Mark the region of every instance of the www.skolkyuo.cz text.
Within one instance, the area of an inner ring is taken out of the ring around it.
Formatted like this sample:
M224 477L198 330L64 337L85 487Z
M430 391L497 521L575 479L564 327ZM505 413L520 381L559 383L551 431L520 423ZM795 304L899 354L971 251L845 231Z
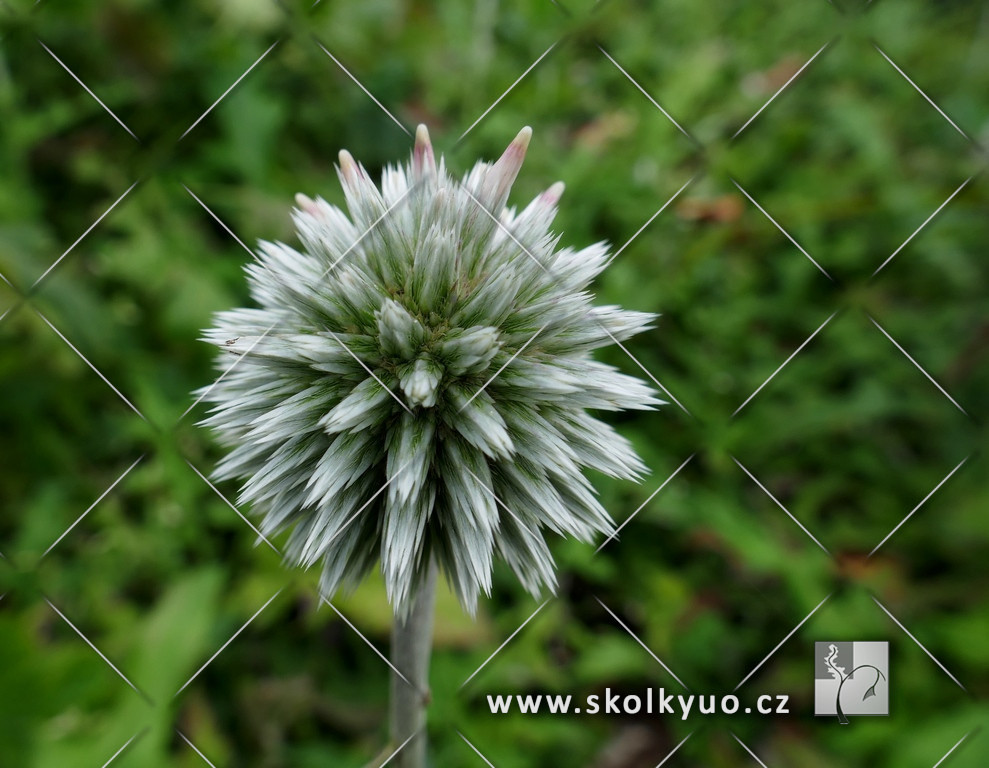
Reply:
M603 693L590 694L580 700L571 695L547 694L487 694L487 702L490 714L542 714L561 715L576 714L599 715L662 715L679 716L683 721L693 716L748 714L769 715L789 715L789 696L784 694L763 694L744 705L735 694L671 694L660 688L646 688L643 694L616 692L607 687Z

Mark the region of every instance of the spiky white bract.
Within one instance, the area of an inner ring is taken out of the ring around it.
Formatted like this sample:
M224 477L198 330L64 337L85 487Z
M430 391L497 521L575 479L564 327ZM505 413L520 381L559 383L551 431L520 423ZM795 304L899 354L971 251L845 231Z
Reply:
M589 357L592 351L646 329L654 316L610 306L595 307L586 287L607 263L608 249L601 242L580 250L560 247L550 228L564 186L557 182L518 213L505 205L532 134L525 127L495 164L480 162L458 183L436 160L424 125L419 127L410 163L384 170L380 191L347 151L340 154L339 171L350 215L320 199L298 196L294 220L304 250L263 241L256 262L246 267L251 296L260 307L220 312L204 338L221 349L218 382L202 391L213 407L205 422L231 450L216 469L215 478L243 480L240 500L261 515L260 529L267 537L290 528L286 554L294 564L322 566L321 589L328 594L358 582L379 562L395 613L405 616L433 558L470 612L480 592L490 591L493 557L500 554L530 592L555 588L555 572L544 530L585 540L614 528L582 470L589 467L618 478L637 479L645 469L627 440L585 411L651 408L660 403L645 384Z

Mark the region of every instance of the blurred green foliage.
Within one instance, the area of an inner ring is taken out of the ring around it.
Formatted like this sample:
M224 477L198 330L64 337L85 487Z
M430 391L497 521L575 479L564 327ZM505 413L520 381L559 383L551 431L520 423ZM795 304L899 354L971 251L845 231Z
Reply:
M163 6L140 0L66 6L17 0L0 6L0 493L0 765L101 766L135 735L113 765L148 768L205 764L249 766L362 766L385 746L387 667L316 593L314 573L290 573L203 479L219 456L188 393L212 378L209 349L195 340L213 312L247 301L241 268L257 238L292 240L288 211L295 191L342 202L332 163L344 146L374 171L407 155L411 140L341 67L345 68L406 127L425 121L455 170L496 155L524 123L536 133L513 200L523 202L559 178L568 184L558 221L566 245L608 239L620 253L597 287L600 301L663 313L654 330L602 356L632 374L647 368L682 405L617 420L654 472L640 487L595 478L607 508L627 527L603 549L559 541L561 591L465 688L460 685L537 607L501 569L476 621L440 595L430 725L435 766L481 765L457 728L497 767L574 765L621 768L655 765L689 733L694 733L667 765L751 766L734 732L770 766L931 766L989 713L985 422L989 397L985 145L989 138L989 9L974 2L610 2L430 3L401 0L304 3L186 0ZM677 684L626 629L697 692L728 693L824 599L829 598L738 692L788 692L793 715L682 722L653 718L490 716L485 693L634 691ZM812 642L827 639L891 641L891 717L854 720L848 729L812 716ZM378 648L386 652L390 612L376 580L333 603ZM986 735L973 735L949 757L953 768L989 763ZM878 599L968 690L963 692L876 603ZM58 63L56 56L128 127L126 131ZM890 62L895 62L958 126L941 116ZM746 400L815 332L813 339L751 400ZM101 660L65 619L70 620L121 672ZM483 114L536 59L540 61L488 114ZM915 365L924 368L958 402L956 407ZM870 557L870 553L913 509L916 513Z

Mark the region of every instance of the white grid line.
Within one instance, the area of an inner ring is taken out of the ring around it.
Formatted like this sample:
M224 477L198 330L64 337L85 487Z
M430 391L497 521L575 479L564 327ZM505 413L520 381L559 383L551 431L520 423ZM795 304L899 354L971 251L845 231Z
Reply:
M276 321L254 340L247 349L234 360L232 364L221 373L186 409L180 416L178 420L179 422L201 402L228 374L232 372L237 365L273 330L278 326L280 321Z
M357 361L360 366L408 413L412 414L411 409L396 395L394 391L390 388L355 354L332 330L324 327L324 330L331 335L336 342Z
M132 736L103 764L102 768L106 768L138 738L144 734L149 729L145 728Z
M487 115L492 110L539 64L561 41L556 41L551 45L513 82L458 138L457 143L463 140Z
M376 220L370 224L364 232L321 274L319 279L321 280L328 276L346 256L350 254L378 225L378 224L402 203L421 182L417 182L415 185L409 186L406 190L396 201L386 208Z
M212 768L216 768L216 766L193 744L185 735L182 731L176 729L176 732L188 746L192 748L200 758L206 762Z
M243 249L256 261L257 257L254 253L216 214L186 185L182 184L183 187L188 193Z
M732 737L737 741L754 760L756 760L762 768L768 768L766 765L753 750L752 750L733 732L731 732Z
M193 122L179 138L180 142L234 89L278 44L281 40L276 40L268 49L263 52L245 72L241 74L213 104Z
M942 486L946 482L967 462L971 455L964 458L900 521L873 549L867 557L871 557L915 514Z
M532 619L550 602L549 598L542 602L523 623L503 642L459 687L461 689L465 686L504 648Z
M458 411L459 412L465 408L485 390L492 381L528 347L539 335L546 328L549 323L548 322L542 326L503 364L461 407Z
M952 120L892 59L874 42L873 46L880 54L910 85L964 138L972 143L971 137Z
M698 173L693 176L684 183L649 219L615 252L611 256L608 260L605 266L609 266L648 226L688 187L701 175Z
M65 614L60 611L48 598L44 598L46 602L76 633L123 681L149 704L153 704L152 699L129 680L118 667L113 664L68 618Z
M631 513L595 550L595 554L599 553L609 542L617 538L621 530L672 480L694 457L696 453L689 456L661 484L640 504L638 508Z
M975 176L975 173L966 179L953 191L949 197L945 199L937 209L932 213L928 217L884 262L872 273L872 278L877 274L913 240L916 235L920 233L942 209L970 183Z
M555 278L554 272L545 265L524 245L518 239L505 225L500 219L492 214L465 186L461 185L462 189L495 224L500 229L519 247L522 252L526 255L548 274L551 278ZM650 380L687 414L692 415L621 342L615 336L604 323L597 319L597 324L601 329L646 375Z
M824 275L833 282L834 278L798 243L796 239L775 220L734 178L730 178L732 182L743 194L807 259Z
M616 251L610 256L605 266L607 268L654 220L690 185L701 175L698 173L691 177ZM630 357L663 392L667 397L687 414L692 415L688 409L637 360L619 341L604 328L613 341Z
M136 141L140 143L140 139L71 69L42 41L38 39L40 45L109 115Z
M408 195L408 191L403 196L378 217L358 239L321 275L321 279L326 277L340 262L349 253ZM381 488L362 505L343 525L330 540L331 541L340 535L374 499L382 493L388 486L411 462L411 459L383 484ZM322 600L334 610L364 641L380 657L387 663L389 667L412 687L416 688L401 672L397 670L357 628L325 598L321 596ZM241 361L259 341L277 326L276 322L262 334L248 350L242 355L183 413L182 418L208 394L209 390L214 386ZM380 381L367 367L332 331L328 331L341 346L354 357L363 368L383 387L388 391L405 410L409 410L393 392ZM219 493L211 483L193 466L194 471L202 477L244 520L250 524L223 495ZM278 550L251 525L252 529L274 549Z
M39 310L35 309L36 314L79 356L79 357L145 422L150 423L141 411L117 389L102 372L101 372L55 327Z
M647 100L667 118L680 132L694 144L698 143L669 113L666 109L661 106L648 92L645 88L638 83L602 46L598 45L600 52L645 96Z
M102 214L66 249L64 253L37 278L31 286L31 290L35 289L47 276L90 232L136 187L140 180L131 184L113 203L106 211Z
M733 419L763 388L764 388L826 325L838 314L837 309L792 353L731 415Z
M406 135L411 137L412 135L408 128L393 115L356 77L320 42L316 41L319 48L350 78Z
M535 539L539 539L539 536L526 525L494 492L492 488L490 488L472 471L465 464L464 469L491 495L495 502L505 510L529 535Z
M802 619L800 623L793 628L770 652L734 687L733 692L737 690L754 675L756 671L762 667L790 638L794 634L829 600L833 593L826 596L823 600Z
M176 691L172 698L177 696L197 678L215 658L227 648L267 607L273 601L280 595L284 588L284 586L268 599L237 631Z
M731 458L760 489L810 538L820 549L830 556L833 556L831 552L769 491L738 459L733 456Z
M485 763L490 768L495 768L488 758L483 755L474 744L470 742L464 734L458 728L457 732L463 740Z
M595 600L661 667L683 688L689 692L691 689L642 641L608 606L595 596Z
M366 636L358 630L356 626L325 597L321 595L320 597L321 601L330 607L364 642L377 656L379 656L396 675L412 688L417 691L425 697L429 694L422 690L408 679Z
M613 342L617 346L639 367L654 384L680 408L689 416L692 416L691 412L637 359L619 339L617 339L603 323L598 323Z
M371 234L380 223L406 199L421 182L418 182L405 190L399 198L385 209L384 212L369 225L354 242L347 246L347 249L318 277L321 281L334 270L340 262L344 260L361 242L364 238Z
M966 687L917 639L878 599L873 596L872 599L889 617L926 655L959 687L964 691L968 692Z
M962 413L967 416L969 415L961 405L919 364L879 323L869 315L871 321L882 333L935 387Z
M689 738L693 735L694 731L691 731L671 750L655 768L661 768L680 748Z
M937 768L967 739L974 733L976 729L973 729L961 737L941 758L932 768Z
M732 141L740 134L795 80L796 80L813 61L830 46L836 41L832 40L823 45L818 51L795 72L773 95L731 136Z
M389 755L384 761L379 764L376 764L376 768L383 768L406 746L417 736L419 735L422 729L419 729L412 734Z
M465 184L461 184L461 188L464 192L495 224L520 250L547 273L552 275L552 271L541 262L515 235L500 219L496 216L469 190Z
M371 496L358 508L326 542L325 546L327 546L345 531L348 526L382 493L386 490L391 483L416 459L415 455L407 461Z
M47 556L62 540L67 535L122 481L144 458L146 454L142 454L107 488L40 556L39 560Z
M276 321L263 332L222 374L209 385L179 417L179 422L200 403L251 351L258 344L273 330L278 326L281 321ZM377 225L407 197L414 187L410 187L399 199L385 210L320 276L319 280L325 279L360 242L377 227ZM252 254L256 260L258 258Z
M245 523L253 530L256 535L276 553L281 554L280 550L266 537L262 534L256 526L231 502L226 498L206 476L202 474L198 468L186 459L186 462L201 479L214 491L217 496L227 504L240 518Z
M10 280L0 271L0 280L8 286L12 290L16 293L20 293Z

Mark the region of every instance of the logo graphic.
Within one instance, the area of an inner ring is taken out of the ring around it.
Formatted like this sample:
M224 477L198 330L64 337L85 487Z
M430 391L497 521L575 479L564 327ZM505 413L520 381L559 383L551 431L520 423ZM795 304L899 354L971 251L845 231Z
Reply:
M847 716L874 715L889 715L888 668L889 664L888 641L857 641L815 642L815 716L836 716L841 724L848 724Z

